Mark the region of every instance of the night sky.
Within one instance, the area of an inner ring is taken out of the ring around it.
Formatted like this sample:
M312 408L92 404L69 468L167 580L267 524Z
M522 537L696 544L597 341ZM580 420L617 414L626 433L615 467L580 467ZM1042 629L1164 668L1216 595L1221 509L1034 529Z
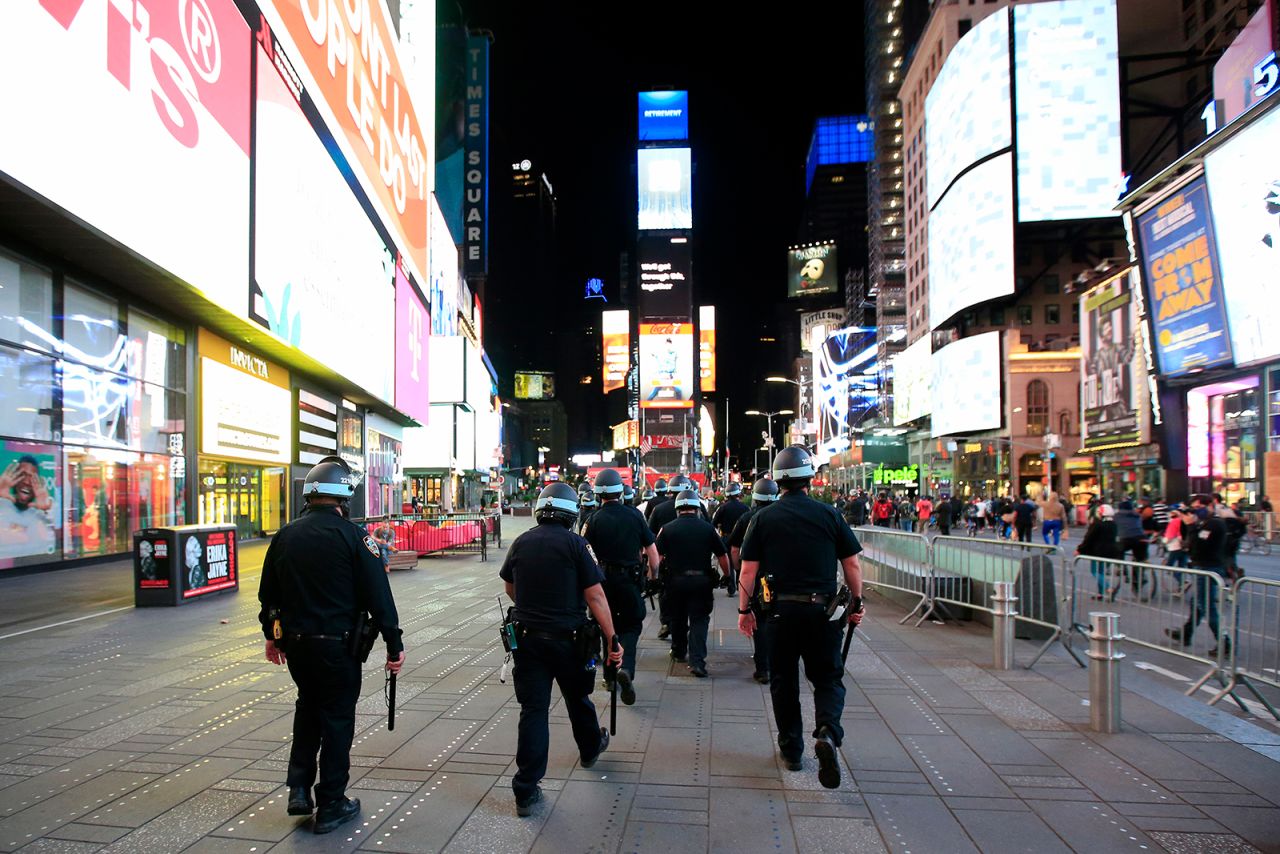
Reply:
M744 12L746 7L690 2L656 4L522 4L463 2L460 6L469 26L493 32L491 76L491 269L506 271L489 279L485 341L506 386L514 369L549 367L545 364L514 364L506 342L524 338L537 350L539 336L573 334L602 309L600 301L582 301L584 281L595 275L605 279L610 297L616 298L620 251L632 249L634 234L636 92L641 89L688 89L694 164L694 252L695 302L716 304L719 313L718 392L713 397L722 413L724 395L731 397L733 452L749 455L751 444L737 442L761 427L740 413L754 407L788 408L794 400L794 387L762 383L763 376L779 367L759 364L757 323L774 317L774 305L785 298L785 249L794 239L804 198L804 162L815 117L865 110L862 4L847 3L841 17L807 4L775 7L768 18ZM555 294L538 294L519 287L519 259L503 256L505 207L509 202L510 163L528 157L543 166L557 198L559 270ZM601 439L589 434L581 405L570 409L570 452L597 450ZM599 365L551 364L561 381L599 371ZM601 405L598 379L591 399Z

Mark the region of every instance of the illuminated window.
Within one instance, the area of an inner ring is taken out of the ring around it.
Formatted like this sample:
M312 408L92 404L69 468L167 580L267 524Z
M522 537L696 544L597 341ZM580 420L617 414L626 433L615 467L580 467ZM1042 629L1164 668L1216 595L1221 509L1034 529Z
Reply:
M1048 428L1049 408L1049 392L1048 385L1042 380L1036 379L1028 383L1026 412L1027 424L1027 435L1037 436L1046 434Z

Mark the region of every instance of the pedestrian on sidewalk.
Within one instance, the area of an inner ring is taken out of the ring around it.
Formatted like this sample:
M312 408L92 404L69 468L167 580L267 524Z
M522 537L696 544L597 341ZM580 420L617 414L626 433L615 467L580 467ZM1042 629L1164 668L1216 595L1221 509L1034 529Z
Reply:
M1176 504L1171 508L1170 519L1163 532L1163 539L1166 551L1165 566L1189 568L1189 555L1184 537L1184 529L1180 511L1186 507L1182 504ZM1174 571L1173 577L1176 587L1173 595L1180 596L1186 592L1183 588L1183 573Z
M878 496L872 508L872 514L874 525L878 527L883 527L887 528L891 527L891 518L894 514L894 504L889 499L887 493L881 492Z
M342 458L330 455L312 467L304 481L303 494L306 505L300 518L283 526L270 543L264 561L258 597L262 607L259 617L266 638L265 657L275 665L286 664L298 688L287 779L289 790L287 809L289 815L310 815L315 809L314 832L326 833L360 814L360 800L346 798L356 708L362 677L362 665L379 632L386 643L386 671L399 674L405 658L397 612L375 540L341 513L354 493L359 478ZM357 629L367 609L369 634L362 636Z
M717 578L711 571L713 557L720 567L720 578L729 578L729 566L726 547L711 524L698 517L701 507L696 491L684 490L677 497L675 503L677 518L665 524L658 533L656 547L664 562L668 588L668 612L671 637L671 658L678 663L688 660L689 673L698 678L706 678L707 636Z
M918 523L918 532L922 534L926 534L934 511L934 504L928 495L922 495L915 505L915 512Z
M1094 521L1089 524L1080 544L1075 550L1075 554L1116 560L1120 555L1113 507L1107 504L1102 504L1097 507ZM1095 600L1101 600L1108 595L1107 564L1101 561L1091 561L1090 568L1097 587L1097 593L1090 597ZM1119 587L1118 583L1108 594L1113 602Z
M1226 581L1226 527L1221 519L1213 515L1207 507L1185 508L1178 512L1185 531L1192 568L1216 574ZM1216 642L1219 638L1218 592L1205 575L1196 575L1194 598L1190 605L1187 619L1181 628L1168 628L1164 631L1168 637L1185 648L1191 645L1194 631L1203 619L1207 610L1209 627ZM1230 639L1224 637L1225 653L1230 654ZM1207 654L1215 657L1218 652L1218 643Z
M1049 544L1052 536L1052 544L1058 546L1069 522L1067 509L1060 500L1056 492L1051 491L1041 506L1042 526L1042 538L1045 544Z
M903 496L897 506L899 526L903 532L913 532L916 519L916 506L909 497Z
M840 770L837 752L845 735L841 720L845 695L841 641L846 621L856 625L863 619L862 578L857 555L862 549L852 531L831 508L811 499L807 493L816 468L806 448L794 445L784 449L774 459L773 476L783 494L778 503L751 520L742 548L742 585L739 602L739 627L744 635L753 636L758 625L747 600L758 576L770 581L770 632L771 696L781 755L788 770L801 771L804 746L799 691L799 662L803 657L806 676L813 686L815 728L813 735L821 785L834 789L840 785ZM838 563L851 596L845 619L831 620L827 614L837 593L834 568Z
M778 485L770 477L762 477L753 484L751 508L736 523L726 542L730 555L730 561L736 577L741 578L741 566L740 551L750 524L755 515L770 507L779 497ZM758 577L751 591L747 591L749 605L756 620L756 630L751 638L753 645L753 659L755 667L753 678L758 683L767 685L770 681L770 667L769 663L767 611L761 597L760 581ZM734 596L740 596L741 580L734 592Z
M603 586L604 578L585 540L573 532L579 513L577 495L570 485L555 481L544 486L535 504L536 526L519 535L511 545L499 574L514 605L512 612L518 645L513 649L515 694L520 706L516 760L517 770L511 782L518 816L527 817L543 796L539 783L545 775L549 749L549 713L553 681L559 688L583 768L591 768L609 744L609 730L600 726L590 695L595 685L595 660L600 650L599 640L589 628L585 615L589 609L610 651L607 659L615 667L622 666L623 650L611 644L616 632Z
M1023 493L1014 508L1014 525L1019 542L1030 543L1037 510L1037 506L1030 498L1028 494Z

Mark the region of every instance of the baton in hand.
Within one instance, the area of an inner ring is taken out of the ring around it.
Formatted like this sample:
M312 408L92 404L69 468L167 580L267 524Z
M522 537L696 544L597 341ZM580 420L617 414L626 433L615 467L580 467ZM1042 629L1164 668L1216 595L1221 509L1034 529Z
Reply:
M842 649L842 664L846 663L853 637L855 632L856 626L851 620L847 626Z
M397 674L392 671L389 676L388 713L388 731L393 731L395 724L395 713Z
M605 675L610 683L610 724L609 731L611 736L616 734L617 680L619 668L606 662L605 669ZM616 635L611 639L610 652L621 647L620 642ZM608 655L605 660L608 662Z

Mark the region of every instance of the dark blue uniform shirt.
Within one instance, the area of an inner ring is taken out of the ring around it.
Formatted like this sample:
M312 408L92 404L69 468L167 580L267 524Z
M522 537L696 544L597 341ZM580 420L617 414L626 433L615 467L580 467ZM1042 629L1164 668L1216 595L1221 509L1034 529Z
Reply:
M679 573L701 571L711 574L710 560L712 555L723 555L727 553L724 543L710 524L694 515L682 515L663 526L656 540L658 550L662 555L670 572Z
M749 512L749 508L740 500L736 498L730 498L717 510L712 519L713 524L722 537L728 537L733 531L735 526L742 516Z
M586 620L586 606L583 591L603 581L602 573L590 553L586 540L557 522L541 522L512 541L499 576L514 585L515 619L529 628L542 631L571 631L581 626Z
M759 561L761 574L773 574L775 592L791 594L834 594L836 590L836 572L838 562L863 550L850 529L833 506L816 501L802 491L788 491L766 512L756 513L749 524L740 552L742 561Z
M607 502L593 514L582 534L591 545L597 559L603 564L612 564L631 566L639 564L641 549L654 542L654 537L639 511L618 502Z

